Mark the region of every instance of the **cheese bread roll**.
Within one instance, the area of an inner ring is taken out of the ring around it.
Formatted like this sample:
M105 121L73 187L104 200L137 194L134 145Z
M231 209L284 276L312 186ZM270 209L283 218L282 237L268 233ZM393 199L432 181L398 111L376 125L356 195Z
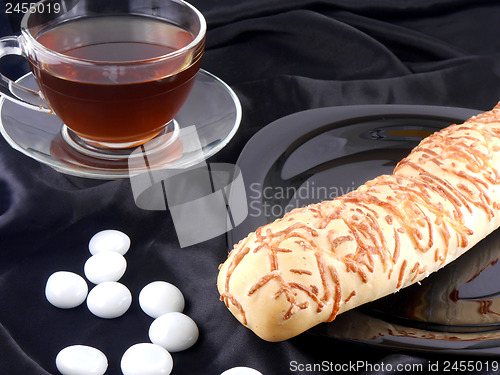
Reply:
M383 175L365 183L356 190L332 200L294 209L276 221L261 227L234 246L227 259L220 267L217 284L221 299L236 318L263 339L269 341L282 341L297 335L320 323L333 321L338 314L392 293L421 280L454 260L500 226L500 103L492 110L474 117L461 124L452 125L426 138L404 159L398 163L392 175Z

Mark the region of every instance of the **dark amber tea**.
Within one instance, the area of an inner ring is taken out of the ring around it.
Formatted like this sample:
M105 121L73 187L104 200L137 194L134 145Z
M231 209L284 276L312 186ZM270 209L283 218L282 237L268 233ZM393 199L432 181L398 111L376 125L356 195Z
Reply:
M200 65L202 52L184 54L171 58L161 58L188 45L195 38L191 33L173 24L147 16L126 15L82 18L63 23L36 36L36 40L49 49L65 56L78 59L78 64L63 57L55 64L39 64L35 61L29 60L45 100L66 125L78 135L88 141L96 141L100 145L115 147L127 147L145 142L158 134L180 109L189 93Z

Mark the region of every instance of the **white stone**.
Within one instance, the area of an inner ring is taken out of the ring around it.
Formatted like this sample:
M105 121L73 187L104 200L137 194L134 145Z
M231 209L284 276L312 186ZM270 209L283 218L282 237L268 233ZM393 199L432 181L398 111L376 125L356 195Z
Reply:
M153 318L157 318L160 316L170 312L182 312L185 306L185 302L183 294L176 286L164 281L154 281L145 286L141 291L139 295L139 304L144 312Z
M131 346L123 355L121 361L121 368L123 375L169 375L173 368L173 360L171 354L164 348L158 345L150 343L141 343Z
M99 350L90 346L78 345L73 345L63 349L56 355L56 366L60 373L64 375L102 375L106 372L108 365L108 361L105 355Z
M105 251L110 251L117 252L123 255L129 250L131 242L129 237L124 233L120 231L111 229L112 230L104 230L97 233L92 237L89 243L89 250L92 255Z
M88 292L88 286L86 282L82 277L75 273L66 271L59 271L52 274L48 279L46 284L45 293L47 300L54 306L65 309L72 308L78 306L84 302Z
M177 352L185 350L195 344L199 336L199 331L195 322L188 316L179 312L170 312L155 319L150 326L149 332L149 336L152 343L159 345L171 352Z
M88 280L95 284L97 284L108 281L118 281L123 275L127 267L127 262L123 255L117 252L105 251L97 253L89 258L85 263L84 268L84 273Z
M234 367L223 372L221 375L262 375L262 373L254 369L247 367Z
M87 299L87 305L90 311L95 315L99 317L109 319L118 317L124 314L130 307L132 300L131 293L127 287L120 283L112 281L108 281L97 285L89 292Z

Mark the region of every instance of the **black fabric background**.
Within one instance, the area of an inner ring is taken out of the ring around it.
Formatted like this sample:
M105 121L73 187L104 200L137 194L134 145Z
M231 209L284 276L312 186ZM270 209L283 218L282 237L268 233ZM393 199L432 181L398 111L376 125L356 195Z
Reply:
M470 358L431 353L416 353L378 349L316 337L308 333L281 343L266 343L235 321L221 302L215 286L218 266L225 258L229 247L224 236L184 249L179 248L169 212L144 211L135 206L129 180L113 181L94 181L63 175L17 152L0 138L0 374L44 375L57 373L54 359L59 350L66 346L79 343L98 347L109 357L108 375L120 374L119 363L122 354L132 344L148 341L147 332L151 319L141 312L137 302L138 291L149 282L159 279L174 283L185 293L186 311L200 326L200 338L197 344L186 352L174 353L174 374L217 375L234 366L251 366L266 375L321 373L293 371L291 363L311 364L324 362L347 364L362 360L368 363L407 364ZM363 104L421 104L451 106L488 110L500 100L500 4L496 1L432 0L331 0L192 0L204 14L208 23L207 46L202 66L228 83L238 94L244 110L240 129L228 146L210 160L235 163L244 145L257 131L278 118L299 111L318 107ZM108 228L121 229L131 236L133 245L127 256L129 266L122 282L131 288L134 299L131 309L120 319L105 320L94 317L84 305L69 311L56 309L45 300L44 289L48 276L55 271L65 269L82 274L83 263L88 257L87 242L95 232ZM19 16L5 14L5 2L0 4L0 32L2 36L18 32ZM4 59L1 68L14 76L23 67L17 59Z

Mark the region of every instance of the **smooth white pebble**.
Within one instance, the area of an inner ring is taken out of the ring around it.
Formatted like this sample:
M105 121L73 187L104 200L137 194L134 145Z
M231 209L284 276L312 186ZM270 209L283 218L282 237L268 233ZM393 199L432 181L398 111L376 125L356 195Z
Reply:
M185 306L185 300L181 291L173 284L163 281L155 281L146 285L139 293L139 302L140 306L145 313L153 318L157 318L160 316L170 312L182 312Z
M50 276L46 282L45 293L47 300L53 305L59 308L66 309L77 307L85 301L88 293L88 286L85 280L79 275L75 273L67 271L57 271Z
M262 373L254 369L247 367L234 367L223 372L221 375L263 375Z
M126 350L122 357L120 364L123 375L169 375L173 368L173 359L171 355L167 350L160 346L152 343L140 343L132 346Z
M125 273L127 266L126 259L120 253L109 251L106 251L97 253L89 258L84 265L84 273L88 280L95 284L99 284L108 281L118 281Z
M118 282L112 281L107 281L97 285L88 293L87 304L88 309L96 316L107 319L116 318L124 314L130 307L132 300L132 296L128 288L124 285Z
M193 319L183 313L177 312L170 312L155 319L151 324L149 330L149 337L152 343L156 344L161 346L170 352L177 352L185 350L194 345L198 339L199 335L199 331L197 326Z
M117 252L123 255L129 250L131 243L129 236L122 232L117 230L111 229L107 229L99 232L94 235L89 242L89 250L92 255L105 251L110 251Z
M56 355L56 366L60 373L64 375L102 375L106 372L108 365L108 361L105 355L99 350L93 347L82 345L73 345L63 349Z

